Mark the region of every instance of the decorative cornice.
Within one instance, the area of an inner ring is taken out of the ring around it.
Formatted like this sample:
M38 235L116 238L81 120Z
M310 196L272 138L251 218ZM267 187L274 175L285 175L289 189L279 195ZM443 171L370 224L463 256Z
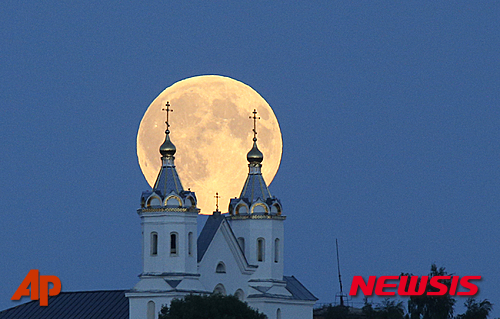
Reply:
M197 290L178 289L160 290L136 290L132 289L125 293L126 298L127 297L153 297L162 296L166 294L178 293L187 294L209 294L213 293L211 291Z
M139 214L142 212L182 212L186 212L190 211L190 209L186 208L182 208L162 207L158 207L156 208L141 208L137 210L138 215ZM196 210L192 210L194 213L195 211Z
M267 215L253 214L248 214L243 215L234 215L226 217L229 218L233 220L246 219L266 219L285 220L286 218L286 216L280 215L281 216L276 215L272 215L268 214Z

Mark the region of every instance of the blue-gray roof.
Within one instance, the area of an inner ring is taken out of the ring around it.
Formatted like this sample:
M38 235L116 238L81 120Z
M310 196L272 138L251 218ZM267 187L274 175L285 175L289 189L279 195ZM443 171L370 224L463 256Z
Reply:
M246 180L243 188L239 198L245 199L249 200L248 201L249 206L259 198L264 202L268 199L272 197L268 188L265 182L261 173L249 173Z
M255 294L251 294L247 297L250 299L266 298L283 299L299 300L308 301L315 301L319 300L293 276L283 276L283 279L286 283L286 288L292 296L285 296L278 294L274 294L268 293L269 287L264 287L252 286L257 290L261 293Z
M225 217L220 214L214 214L209 216L198 238L197 243L197 260L199 263L202 259L218 229L221 223Z
M276 205L277 211L271 214L281 216L282 206L278 198L272 196L262 175L260 165L249 164L249 173L239 197L231 199L229 205L229 213L232 215L247 215L249 216L254 213L252 206L256 203L265 203L267 207L264 212L255 213L257 215L270 214L269 208ZM241 202L245 203L251 211L241 212L238 208Z
M319 299L314 296L314 295L293 276L284 276L283 278L286 282L286 288L292 295L294 299L304 300L308 300L315 301Z
M162 166L154 186L153 189L154 192L159 193L160 196L164 197L173 191L178 194L179 194L183 191L183 187L180 180L174 165L170 166Z
M0 319L97 319L129 319L129 302L125 295L126 290L108 290L106 291L61 292L59 295L49 297L48 306L44 307L39 305L39 301L32 301L0 312Z

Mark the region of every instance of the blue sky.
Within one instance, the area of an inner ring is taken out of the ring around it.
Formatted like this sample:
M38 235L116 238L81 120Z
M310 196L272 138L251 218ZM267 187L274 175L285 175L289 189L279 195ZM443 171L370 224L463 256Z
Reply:
M188 1L178 4L172 2L74 1L67 3L5 0L0 11L0 100L2 107L0 130L2 155L0 175L2 197L0 310L15 305L9 299L30 269L40 269L41 274L60 276L64 291L132 288L141 273L139 203L140 193L148 187L136 160L135 140L140 120L152 100L166 87L186 77L205 74L226 75L252 86L271 104L282 129L284 148L281 166L269 190L282 201L286 216L285 273L296 276L323 302L332 302L338 289L335 256L335 238L339 238L342 274L346 292L354 275L397 275L403 271L425 276L433 262L458 275L481 275L479 298L495 302L494 316L500 316L499 272L500 116L500 3L495 1L379 1L229 2ZM465 299L457 298L458 312Z

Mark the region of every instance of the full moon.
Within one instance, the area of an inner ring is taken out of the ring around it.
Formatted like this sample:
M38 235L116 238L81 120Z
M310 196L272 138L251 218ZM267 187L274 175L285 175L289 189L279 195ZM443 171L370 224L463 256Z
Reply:
M204 75L190 78L180 81L165 89L149 106L140 124L137 139L137 154L140 167L149 185L153 186L161 166L161 156L158 149L165 139L165 124L166 114L162 110L168 100L173 111L169 114L170 136L177 150L175 156L175 165L184 188L195 192L202 214L211 214L216 208L215 193L219 194L219 210L226 213L230 198L239 196L248 172L247 152L251 149L253 141L253 121L249 118L255 108L258 112L257 129L258 146L264 156L262 164L262 173L267 185L271 183L279 167L282 153L282 138L277 118L268 103L254 90L249 86L231 78L215 75Z

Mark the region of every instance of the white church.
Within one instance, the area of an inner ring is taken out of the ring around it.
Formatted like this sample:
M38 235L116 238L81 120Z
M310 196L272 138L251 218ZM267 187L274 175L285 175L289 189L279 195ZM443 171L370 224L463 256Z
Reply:
M195 194L189 190L184 189L173 162L176 149L169 136L168 115L165 141L160 147L162 165L152 191L142 192L141 206L137 211L141 219L142 235L142 258L143 270L138 283L130 290L63 292L57 296L50 296L48 307L40 307L38 301L32 301L0 312L0 319L38 318L129 319L156 319L163 305L169 305L172 299L192 294L208 294L217 293L234 295L255 309L266 314L269 319L302 319L313 318L313 306L318 299L293 276L284 276L284 223L285 219L279 199L271 195L261 173L263 154L258 150L255 126L256 117L254 112L254 131L253 146L247 155L249 172L239 197L230 200L228 214L223 214L217 209L207 220L199 236L197 234L197 223L199 211Z
M284 222L287 217L283 215L280 200L271 195L261 173L263 155L258 148L255 128L252 148L247 155L249 172L239 197L231 199L229 205L229 214L223 214L217 209L207 220L197 239L197 218L199 210L196 206L196 197L194 193L184 189L175 167L174 160L176 148L169 138L168 120L165 141L160 147L162 165L152 191L143 192L138 213L141 219L143 272L137 285L125 294L129 300L130 318L145 319L154 319L164 304L168 305L173 298L181 298L189 294L206 294L217 293L234 295L270 318L304 319L312 317L313 306L317 300L294 276L283 276L284 260L283 252L284 242Z

